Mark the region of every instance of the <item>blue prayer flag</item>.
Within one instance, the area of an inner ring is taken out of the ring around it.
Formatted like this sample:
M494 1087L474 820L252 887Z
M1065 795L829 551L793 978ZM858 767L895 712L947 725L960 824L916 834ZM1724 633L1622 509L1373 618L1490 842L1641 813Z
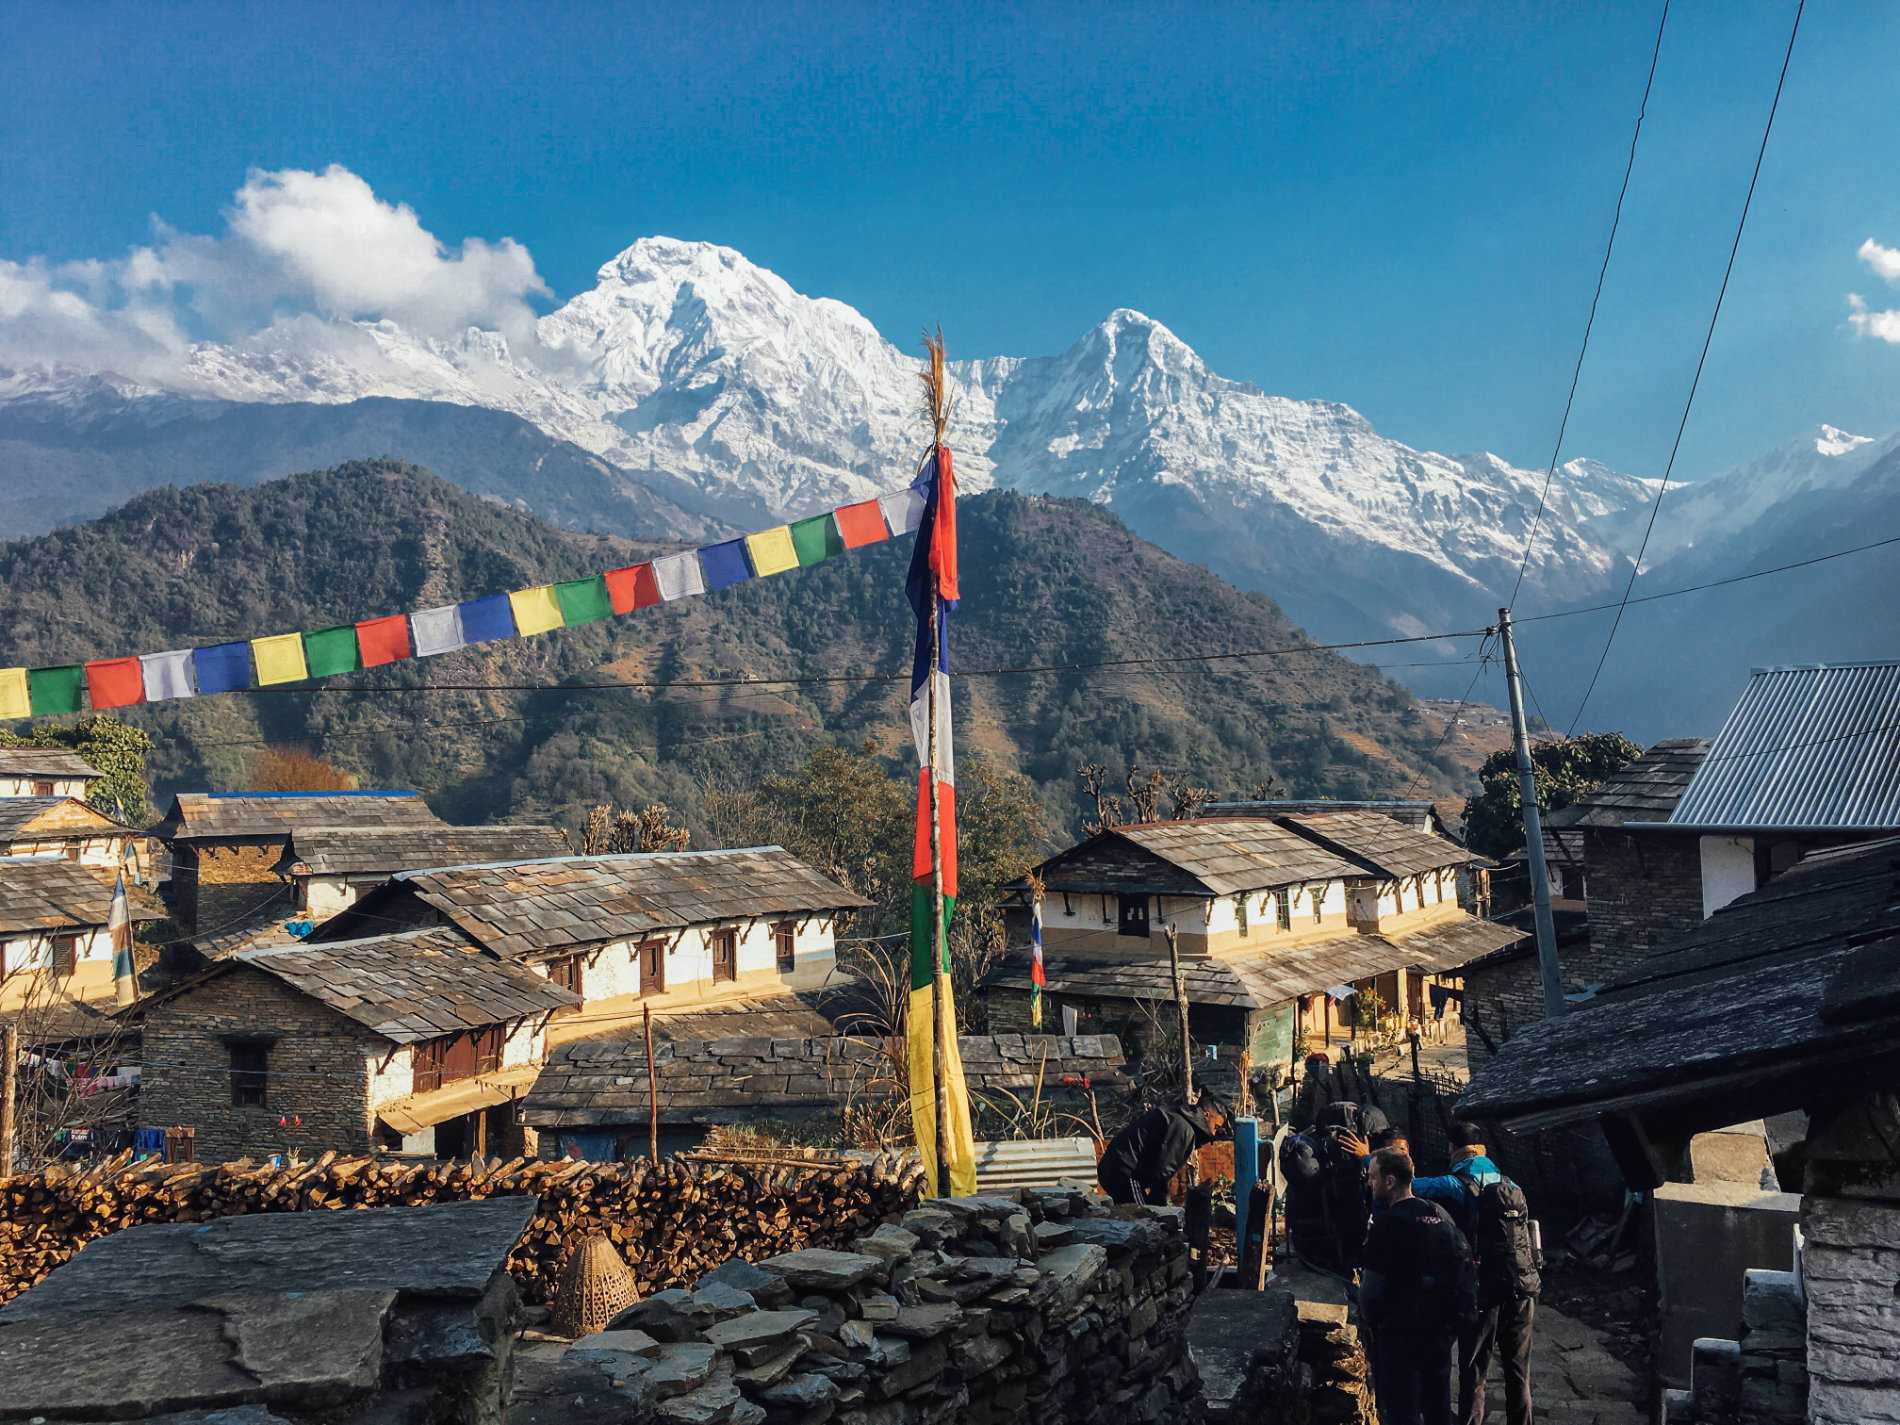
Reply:
M499 594L469 601L459 604L464 641L469 644L513 637L516 631L509 595Z
M751 572L746 555L744 538L700 548L699 552L705 576L705 583L708 591L720 589L751 578Z
M206 694L247 689L251 686L249 645L244 642L233 642L193 650L193 660L197 689L200 694Z

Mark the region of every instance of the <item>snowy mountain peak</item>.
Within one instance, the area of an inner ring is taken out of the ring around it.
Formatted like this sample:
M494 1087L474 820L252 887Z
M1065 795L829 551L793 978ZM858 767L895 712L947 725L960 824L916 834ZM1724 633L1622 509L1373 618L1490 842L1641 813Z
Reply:
M1859 447L1873 443L1874 438L1850 434L1830 425L1821 424L1813 436L1816 453L1826 457L1835 457L1847 454Z

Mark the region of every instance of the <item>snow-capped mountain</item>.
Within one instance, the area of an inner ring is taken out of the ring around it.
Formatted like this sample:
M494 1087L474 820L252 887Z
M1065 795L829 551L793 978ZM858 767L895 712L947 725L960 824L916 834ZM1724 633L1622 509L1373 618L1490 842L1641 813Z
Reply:
M684 537L798 517L900 485L911 476L926 434L918 409L917 362L846 304L803 295L735 251L713 245L647 237L600 267L595 286L539 320L530 349L473 328L452 341L424 339L393 323L288 319L237 346L200 345L163 381L132 382L98 371L0 368L0 459L27 475L32 498L0 499L0 534L18 535L100 511L143 485L208 478L262 479L349 455L400 454L495 498L519 500L570 525ZM1318 637L1373 637L1483 624L1512 589L1545 478L1490 454L1438 455L1383 437L1349 405L1278 397L1217 375L1162 323L1123 308L1059 355L958 361L950 440L963 486L1083 497L1113 507L1137 532L1241 585L1272 594ZM1579 458L1558 470L1539 521L1520 607L1585 602L1621 585L1658 484ZM1716 479L1670 490L1646 563L1732 541L1793 498L1846 488L1897 445L1823 428ZM508 419L519 456L491 457L495 433L470 421Z

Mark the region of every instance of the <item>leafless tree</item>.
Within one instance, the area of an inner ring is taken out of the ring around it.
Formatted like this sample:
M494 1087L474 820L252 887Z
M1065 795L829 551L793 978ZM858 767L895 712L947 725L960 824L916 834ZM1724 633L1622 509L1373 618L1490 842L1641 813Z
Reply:
M1086 792L1095 802L1095 819L1084 823L1084 830L1089 836L1122 824L1123 816L1119 797L1104 793L1106 768L1100 763L1085 763L1078 767L1078 775Z
M1139 779L1140 769L1137 761L1131 764L1126 776L1127 788L1133 810L1134 820L1137 824L1151 823L1157 819L1160 798L1168 783L1163 771L1156 769L1144 779Z
M1169 789L1173 802L1172 816L1174 820L1193 820L1205 806L1215 798L1215 794L1211 789L1189 785L1183 777L1170 780Z
M652 804L636 812L617 812L611 805L601 804L590 809L582 840L582 855L594 856L654 851L679 851L686 850L690 837L687 831L672 824L670 809L663 804Z

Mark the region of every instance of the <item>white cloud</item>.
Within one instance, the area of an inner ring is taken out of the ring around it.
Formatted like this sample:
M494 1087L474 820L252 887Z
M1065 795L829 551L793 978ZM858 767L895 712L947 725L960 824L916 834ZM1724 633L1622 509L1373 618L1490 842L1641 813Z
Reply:
M1862 297L1857 294L1850 294L1848 299L1850 307L1849 322L1858 335L1875 338L1889 343L1900 344L1900 310L1870 311Z
M1869 265L1876 274L1891 284L1900 285L1900 249L1888 248L1869 238L1858 249L1857 256Z
M292 340L300 348L353 345L361 333L338 323L392 320L419 336L453 339L471 327L502 334L518 353L535 347L533 298L551 296L527 249L510 238L491 243L474 237L452 250L424 228L411 207L382 202L363 179L339 165L321 172L253 170L234 197L223 236L182 234L155 222L155 242L116 259L59 265L0 261L0 365L71 365L160 380L187 359L195 339L246 345Z

